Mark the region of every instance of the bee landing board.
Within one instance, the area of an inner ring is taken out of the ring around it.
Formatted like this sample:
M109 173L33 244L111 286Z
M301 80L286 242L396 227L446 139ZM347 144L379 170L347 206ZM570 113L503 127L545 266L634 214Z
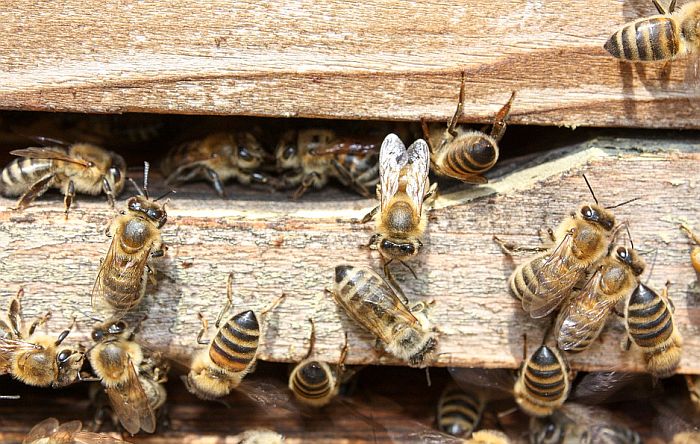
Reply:
M553 125L699 128L692 100L698 92L685 81L687 59L647 65L620 63L602 48L609 37L626 22L656 14L651 0L596 0L584 2L519 0L454 2L401 1L393 0L355 4L337 0L322 2L283 1L265 3L213 1L203 5L181 0L167 3L118 2L106 9L102 2L73 0L57 3L19 1L0 11L0 100L4 109L94 112L140 112L314 117L356 119L447 120L453 113L460 85L460 72L465 70L468 95L463 119L487 123L515 89L517 93L511 116L511 123Z
M516 253L512 263L492 240L492 236L527 247L539 245L538 231L555 226L581 203L592 200L580 174L586 173L603 205L613 205L637 197L641 199L613 210L618 221L628 220L635 245L649 264L658 250L650 285L659 291L669 279L676 324L685 340L679 373L700 373L700 293L697 276L690 263L691 244L677 225L681 219L700 229L698 182L691 172L700 171L700 142L691 133L674 139L597 139L526 159L498 164L486 186L454 186L436 200L421 254L411 263L419 279L399 267L393 269L410 301L435 299L428 315L441 332L435 366L517 367L522 359L524 332L530 354L539 344L549 320L531 320L508 292L507 279L515 265L531 258L532 253ZM262 320L260 360L299 362L307 352L310 331L308 317L313 315L316 326L315 357L337 363L347 330L349 345L347 364L399 364L396 359L373 349L374 340L341 311L323 289L332 286L334 266L343 263L381 268L378 252L362 248L373 232L374 224L355 224L377 202L337 191L332 200L323 200L325 191L293 202L281 193L252 192L222 201L207 187L178 193L168 206L168 222L163 228L163 240L170 248L158 266L158 285L143 299L149 318L142 324L141 342L187 363L196 344L200 311L213 322L225 301L227 274L234 271L234 314L251 308L259 312L284 292L288 297ZM66 221L59 195L46 195L21 214L9 210L15 201L0 198L0 305L4 306L21 285L25 287L24 312L28 319L51 310L50 332L60 332L76 315L78 323L66 342L79 341L88 346L92 321L78 310L89 310L91 292L100 261L110 245L102 230L113 214L102 199L80 196ZM610 322L594 345L584 353L569 357L574 370L642 371L645 367L639 352L622 353L619 346L625 331L620 323ZM158 196L160 178L153 175L151 192ZM117 207L123 207L128 196L121 195Z

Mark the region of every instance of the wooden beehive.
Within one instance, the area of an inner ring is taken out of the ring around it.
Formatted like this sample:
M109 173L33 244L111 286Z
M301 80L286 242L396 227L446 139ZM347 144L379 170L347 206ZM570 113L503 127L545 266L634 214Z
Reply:
M466 80L465 122L488 123L514 90L518 92L510 123L562 126L698 129L697 96L685 77L685 58L666 65L631 65L615 61L601 48L607 37L623 23L655 12L650 1L547 2L511 0L503 2L436 3L383 1L354 4L343 2L172 2L164 4L126 1L106 3L65 2L60 5L19 2L0 11L0 107L8 110L95 113L131 112L338 119L421 120L445 121L454 113L462 71ZM507 291L506 279L516 264L528 259L527 253L507 259L492 240L493 235L524 245L538 244L541 229L553 227L590 196L580 175L585 172L603 203L612 205L637 196L640 200L616 210L619 219L629 221L636 247L656 258L651 284L659 289L669 279L677 324L685 340L680 373L700 374L698 279L689 262L690 243L678 226L682 220L700 229L697 173L700 169L700 137L697 132L594 130L566 132L543 128L510 129L503 143L505 160L489 173L489 185L471 186L446 182L432 212L423 254L414 263L418 280L405 271L396 272L410 299L436 299L430 315L440 327L440 348L434 366L518 367L525 339L528 351L539 345L548 322L530 320ZM371 237L373 226L356 223L376 202L334 188L292 202L287 195L233 186L230 200L220 200L203 184L180 189L169 207L163 238L170 248L159 269L160 279L143 306L149 317L140 334L146 344L186 363L199 328L198 311L213 320L224 301L227 273L235 272L235 304L258 309L283 292L289 296L268 320L260 360L296 363L308 348L308 316L314 315L317 330L316 355L335 362L346 330L352 344L347 364L401 364L390 356L375 352L372 338L350 322L323 291L332 283L333 266L345 262L380 267L379 255L361 247ZM51 329L63 329L75 315L79 320L70 340L88 344L91 322L78 310L88 307L95 274L109 243L101 230L113 215L101 198L77 197L77 205L66 220L59 196L46 196L21 214L10 210L14 200L0 198L0 304L24 286L26 317L52 310ZM575 370L643 371L644 365L639 354L621 352L622 324L612 323L592 350L569 359ZM198 430L202 422L181 428L187 433L138 438L138 442L172 442L201 436L222 437L232 432L223 427ZM19 415L4 441L11 442L41 416ZM164 145L129 154L132 159L155 161L168 147ZM184 406L179 419L206 415L206 403ZM343 440L319 424L315 439ZM286 427L294 438L305 439L303 423ZM2 142L5 161L17 134ZM200 120L181 118L177 129ZM164 189L154 175L154 195ZM328 414L332 418L345 416L341 408ZM16 413L9 403L2 417ZM41 399L39 392L29 392L28 399Z

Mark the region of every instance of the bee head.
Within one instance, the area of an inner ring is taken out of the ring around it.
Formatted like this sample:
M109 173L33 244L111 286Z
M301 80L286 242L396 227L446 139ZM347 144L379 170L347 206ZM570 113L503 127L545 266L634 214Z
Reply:
M72 384L78 377L79 372L83 364L84 354L79 351L66 348L61 350L56 356L56 360L58 371L57 377L53 384L53 387L63 387Z
M419 240L405 239L407 240L394 240L387 238L383 238L379 243L378 248L381 254L386 257L401 260L408 259L418 254L422 246L422 242Z
M638 276L642 274L645 268L645 263L638 255L635 250L625 247L619 246L621 247L617 247L615 254L618 260L624 264L630 267L635 275Z
M565 435L564 427L555 420L554 416L548 416L550 417L538 418L533 418L530 432L531 442L534 442L544 444L557 444L563 442Z
M301 157L299 156L297 136L296 131L289 131L284 133L277 145L275 152L275 156L278 168L283 169L296 169L301 167Z
M108 324L99 324L94 327L90 337L96 342L100 342L104 340L110 336L117 336L123 334L128 328L127 324L123 321L119 321Z
M111 153L111 163L106 173L105 177L116 197L124 188L126 180L126 164L122 156L115 153Z
M156 224L159 229L167 222L167 214L165 211L164 206L143 196L135 196L130 198L127 204L129 211L135 212L146 217L149 220Z
M253 169L259 167L263 162L265 153L261 145L252 133L246 132L241 133L236 133L235 146L233 150L232 156L235 160L234 164L238 167L245 169Z
M609 211L602 207L596 204L592 204L590 205L583 205L579 211L579 215L583 220L594 223L599 225L607 231L611 231L614 227L615 223L614 215Z

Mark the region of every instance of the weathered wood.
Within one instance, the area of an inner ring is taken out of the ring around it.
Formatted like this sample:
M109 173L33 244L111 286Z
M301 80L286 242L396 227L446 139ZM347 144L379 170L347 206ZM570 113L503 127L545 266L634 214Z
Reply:
M491 236L526 245L538 244L538 229L553 226L590 196L580 175L586 172L603 204L612 205L637 196L641 200L615 210L619 220L629 220L635 245L651 263L655 249L659 250L650 284L658 289L669 279L677 324L686 342L679 372L700 373L700 346L697 278L689 262L690 243L674 221L683 218L700 229L697 173L700 169L700 148L696 139L596 139L524 161L508 162L497 167L488 186L457 186L437 200L421 254L412 264L419 279L397 266L396 273L410 299L436 299L430 315L441 331L436 366L517 367L523 355L523 333L527 333L528 350L538 345L548 321L531 321L508 292L506 281L514 265L500 251ZM143 305L150 318L142 325L141 341L187 363L199 328L198 311L213 321L225 301L227 273L235 272L235 310L260 309L284 292L289 297L268 317L259 359L274 361L298 361L307 352L309 329L307 318L313 315L317 329L316 352L321 359L337 361L345 330L350 338L349 364L398 363L393 357L375 352L372 338L351 322L323 291L332 283L334 266L343 263L381 267L378 254L363 248L374 228L356 223L376 202L340 192L311 193L296 203L280 193L248 192L223 202L206 186L182 189L168 206L169 220L162 233L170 248L159 268L159 285ZM90 310L90 294L101 258L107 252L108 242L101 230L112 214L102 199L80 196L66 221L59 195L46 196L21 214L8 210L14 201L0 199L0 304L4 305L20 286L25 287L25 313L31 317L52 309L51 331L59 332L77 315L79 328L69 337L88 346L91 320L78 310ZM639 354L621 352L619 344L624 334L619 324L602 332L602 341L584 354L569 357L574 369L643 370ZM529 258L528 253L515 256L516 264ZM154 176L154 195L160 191Z
M416 120L423 116L444 121L454 113L461 71L466 70L468 96L463 118L468 121L488 121L514 90L519 91L512 112L512 122L534 124L699 128L694 102L697 93L685 82L685 58L670 64L635 65L620 63L602 49L607 38L625 22L657 13L649 0L576 2L527 0L446 2L383 0L357 4L336 0L320 3L297 0L262 2L216 0L205 4L182 0L164 3L72 1L58 3L25 1L0 6L0 107L7 109L96 112L152 112Z

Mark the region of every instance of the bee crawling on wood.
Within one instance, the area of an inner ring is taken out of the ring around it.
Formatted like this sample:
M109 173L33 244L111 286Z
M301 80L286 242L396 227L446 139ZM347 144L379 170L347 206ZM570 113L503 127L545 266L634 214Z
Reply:
M167 200L162 204L158 202L164 195L152 201L148 195L148 178L149 164L145 161L144 174L144 189L139 191L140 195L130 198L127 203L127 209L114 218L107 229L107 234L112 240L106 256L102 261L92 292L92 307L110 313L117 318L138 305L144 296L149 275L153 278L153 271L151 267L153 259L164 255L166 248L162 241L160 230L167 221L165 207Z
M15 297L11 300L7 315L9 324L4 321L0 320L0 330L2 334L0 338L0 374L8 373L25 384L43 387L63 387L73 383L79 378L79 371L82 366L84 357L84 353L68 348L59 348L70 332L70 329L62 331L56 339L36 332L36 328L48 321L50 317L50 312L34 321L28 326L24 325L21 315L21 299L24 293L21 288Z
M498 144L505 132L506 124L512 103L516 94L514 90L509 100L496 115L489 135L482 131L468 130L457 125L463 110L465 87L465 75L463 71L461 78L461 84L458 103L456 111L445 130L437 126L430 128L425 120L421 121L424 138L428 142L434 171L438 174L451 177L469 183L487 183L487 179L482 175L495 165L499 156L499 149Z
M10 153L20 157L11 162L4 168L0 177L0 194L10 197L20 196L15 209L22 210L30 206L34 200L42 195L50 188L60 189L64 195L65 214L68 214L76 192L92 195L103 193L107 196L110 205L114 208L114 200L124 187L126 176L126 165L124 159L116 153L105 150L95 145L85 143L67 144L57 140L38 138L42 140L60 144L65 146L35 147L11 151Z
M26 436L22 442L24 444L121 444L119 443L128 444L127 441L104 434L87 431L82 430L82 423L76 420L60 424L56 418L48 418L35 425Z
M264 173L257 170L263 166L267 156L263 148L251 132L214 133L203 139L183 144L172 149L167 155L161 164L161 170L166 177L166 183L172 186L194 180L205 180L210 182L220 197L225 198L224 183L231 179L235 179L242 184L269 184L271 179Z

